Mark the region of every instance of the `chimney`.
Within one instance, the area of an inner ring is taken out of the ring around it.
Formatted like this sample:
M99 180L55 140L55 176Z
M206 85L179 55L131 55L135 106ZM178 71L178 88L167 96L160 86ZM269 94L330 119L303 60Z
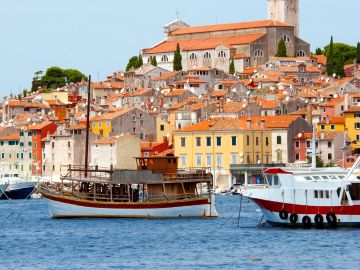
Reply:
M249 119L248 121L247 119L247 128L251 128L251 122L253 122Z
M265 127L265 120L262 119L260 123L261 128L264 129Z

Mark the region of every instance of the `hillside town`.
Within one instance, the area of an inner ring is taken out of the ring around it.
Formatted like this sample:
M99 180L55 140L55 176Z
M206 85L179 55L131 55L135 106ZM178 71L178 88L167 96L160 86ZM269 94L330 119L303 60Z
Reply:
M26 95L4 97L1 106L0 123L0 163L3 171L16 171L23 177L33 176L60 178L62 165L79 165L84 163L87 106L90 102L90 133L89 162L91 166L122 168L135 168L135 157L177 156L179 169L196 168L205 169L213 174L216 189L225 190L233 186L256 182L263 168L277 166L307 166L310 162L313 127L316 127L316 152L319 166L351 167L360 151L360 58L342 67L344 76L329 71L329 60L324 51L316 54L310 51L310 44L299 37L299 8L289 10L269 5L268 20L200 26L191 26L178 18L164 26L165 38L153 47L141 50L136 65L130 65L127 70L114 71L103 80L90 83L84 80L53 89L39 87L33 92ZM87 97L90 84L90 101Z

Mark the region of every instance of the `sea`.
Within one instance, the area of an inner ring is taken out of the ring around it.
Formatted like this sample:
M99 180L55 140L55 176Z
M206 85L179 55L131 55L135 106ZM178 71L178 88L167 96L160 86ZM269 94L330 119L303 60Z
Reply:
M0 269L162 269L321 269L359 269L360 261L359 249L360 237L360 229L293 229L275 228L262 224L262 214L256 205L245 200L240 204L240 196L217 196L216 200L219 218L199 219L75 219L54 220L50 218L50 214L45 201L41 199L20 201L0 201Z

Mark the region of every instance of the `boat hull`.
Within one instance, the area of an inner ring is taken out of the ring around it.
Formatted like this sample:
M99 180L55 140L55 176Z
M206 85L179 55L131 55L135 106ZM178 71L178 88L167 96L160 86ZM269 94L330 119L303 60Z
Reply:
M263 214L266 221L270 224L274 226L299 227L303 227L305 225L301 222L304 216L308 216L311 221L311 226L326 227L342 226L347 227L360 227L360 206L312 206L288 204L285 204L281 202L263 200L251 198L251 200L257 204L260 208ZM330 213L335 214L336 218L336 224L330 224L327 222L326 215ZM321 226L315 223L315 216L320 214L323 218L323 223ZM291 213L296 213L298 217L296 222L291 223L289 218ZM288 217L285 219L281 219L279 213L281 210L285 210L288 213Z
M3 194L7 188L8 186L8 184L0 184L0 199L3 195Z
M4 195L3 193L1 197L0 199L29 199L32 192L34 191L36 184L35 182L21 182L23 183L10 184L7 188ZM6 193L6 197L5 195Z
M43 195L48 204L52 218L196 218L217 217L217 212L213 205L207 198L203 199L191 199L167 202L163 202L125 203L119 203L99 202L69 199L63 196L52 196L44 194Z

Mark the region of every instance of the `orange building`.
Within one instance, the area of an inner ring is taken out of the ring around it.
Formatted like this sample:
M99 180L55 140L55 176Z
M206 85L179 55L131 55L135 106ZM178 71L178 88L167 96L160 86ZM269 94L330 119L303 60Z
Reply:
M46 101L49 105L51 110L53 111L59 122L64 122L67 118L67 109L69 105L66 104L58 100L46 100Z

